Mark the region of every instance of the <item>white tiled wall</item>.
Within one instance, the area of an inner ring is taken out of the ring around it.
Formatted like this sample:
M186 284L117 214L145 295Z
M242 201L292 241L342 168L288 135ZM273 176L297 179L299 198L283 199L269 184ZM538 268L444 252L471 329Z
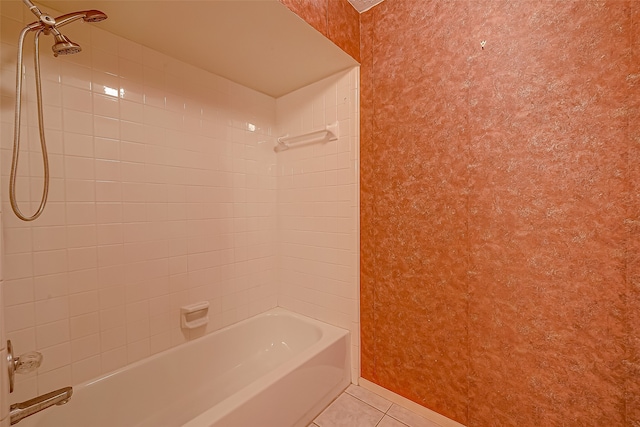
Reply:
M278 305L351 329L355 343L353 360L357 361L357 70L346 72L276 100L103 31L96 25L77 23L65 27L65 34L84 48L81 54L52 58L45 38L41 48L45 124L51 164L51 188L46 212L32 224L20 221L11 213L6 190L2 192L4 254L4 325L17 353L39 350L46 360L36 374L21 376L11 401L21 401L62 386L73 385L193 338L179 328L179 306L207 299L211 305L208 332ZM12 141L16 43L21 27L33 20L21 1L3 0L0 4L0 42L1 87L0 153L2 190L8 187ZM42 187L31 56L27 56L22 150L18 184L20 206L30 214L37 206ZM343 137L337 142L274 154L272 136L320 127L339 118Z
M339 140L294 148L278 153L278 203L279 305L339 326L351 330L352 344L352 378L359 378L359 271L358 250L359 246L358 223L359 214L358 183L359 124L358 93L359 69L355 68L323 80L277 99L278 131L282 134L296 135L321 129L328 123L339 122L340 134Z
M6 328L18 354L37 349L44 354L44 362L37 375L21 376L13 402L69 384L75 384L185 341L189 337L179 328L179 306L207 299L210 303L211 331L277 305L277 290L275 278L276 180L273 165L276 159L271 143L264 143L275 124L275 100L100 30L97 25L69 25L68 36L83 46L82 54L52 58L43 37L42 60L46 126L52 175L49 203L42 217L32 223L21 222L11 213L6 196L2 199L4 212ZM12 140L16 42L26 9L21 2L2 2L2 188L8 188ZM25 147L20 168L19 184L20 205L30 213L39 199L41 181L31 61L27 60L26 106L22 129Z

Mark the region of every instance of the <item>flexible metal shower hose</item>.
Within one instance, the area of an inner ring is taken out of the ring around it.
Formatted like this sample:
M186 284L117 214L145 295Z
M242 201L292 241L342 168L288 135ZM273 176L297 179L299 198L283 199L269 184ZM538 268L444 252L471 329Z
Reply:
M43 30L38 30L34 37L34 43L35 47L34 60L38 117L39 133L41 146L44 174L43 191L39 208L32 216L25 216L20 210L16 198L16 179L18 167L20 146L21 104L22 84L22 76L23 48L24 40L29 28L23 29L20 35L18 49L17 71L16 84L16 100L14 128L13 153L10 177L10 186L9 190L10 202L13 211L17 217L24 221L32 221L38 218L42 213L47 201L49 185L49 167L44 130L42 98L39 56L39 37Z

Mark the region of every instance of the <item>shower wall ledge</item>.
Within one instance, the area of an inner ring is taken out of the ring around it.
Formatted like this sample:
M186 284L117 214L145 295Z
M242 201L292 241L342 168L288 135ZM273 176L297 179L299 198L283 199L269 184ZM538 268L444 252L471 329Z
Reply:
M43 11L54 10L62 12L87 9L97 9L106 13L110 18L99 24L100 28L199 68L221 76L247 87L276 98L341 71L357 65L356 61L277 0L243 1L135 1L79 0L49 0L41 2Z

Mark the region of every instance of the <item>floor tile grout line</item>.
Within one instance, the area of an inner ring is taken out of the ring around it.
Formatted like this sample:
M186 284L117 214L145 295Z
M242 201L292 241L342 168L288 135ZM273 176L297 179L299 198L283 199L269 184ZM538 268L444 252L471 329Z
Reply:
M409 424L406 424L404 421L399 419L394 416L389 414L389 412L394 405L401 407L403 407L371 391L371 393L389 403L390 403L389 407L383 411L377 408L371 404L359 397L353 394L346 389L342 393L323 409L322 413L331 407L339 397L344 394L347 394L351 397L365 404L371 408L382 414L381 418L374 427L378 427L385 417L388 417L398 422L403 426L408 427L413 427ZM308 427L315 427L313 426L323 427L316 423L317 416ZM414 412L409 409L403 408L416 415L421 417L421 415Z
M377 426L382 420L385 415L397 421L407 427L411 427L411 425L407 424L403 421L399 419L394 416L389 414L389 412L394 405L398 406L424 419L421 415L414 412L409 409L402 407L402 406L390 401L387 399L375 393L371 392L372 393L390 403L392 404L384 411L380 410L369 403L351 393L346 389L343 391L358 400L366 404L379 412L383 412L384 416L376 425Z
M406 427L411 427L411 426L396 418L392 416L385 413L378 423L377 423L375 427L379 426L379 424L383 421L386 416L395 420L399 423Z
M358 400L366 404L372 408L386 415L389 410L393 405L392 401L391 404L387 410L385 411L383 411L375 407L369 403L354 395L345 390L345 394L346 393ZM380 396L379 396L379 397L383 398Z
M405 426L409 427L413 427L411 425L404 422L404 421L397 418L389 414L385 414L385 416L389 416L388 417L393 419Z
M392 401L388 409L384 412L365 401L354 395L349 392L346 388L345 390L327 405L322 411L312 422L312 424L316 424L320 427L323 427L315 423L316 419L324 412L331 407L341 395L346 394L367 405L373 409L383 414L382 419L375 425L377 426L387 414L387 412L393 405ZM376 394L378 396L384 399L383 397ZM312 425L308 427L313 427ZM396 420L400 422L400 420ZM388 401L387 399L384 400ZM394 417L389 416L392 418Z
M389 407L384 411L382 411L374 406L351 393L347 389L343 392L346 393L358 400L366 404L379 412L383 413L383 417L378 422L375 427L377 427L384 418L386 416L390 417L403 425L407 427L412 427L401 420L387 413L396 404L388 400L383 397L376 394L379 397L390 403Z

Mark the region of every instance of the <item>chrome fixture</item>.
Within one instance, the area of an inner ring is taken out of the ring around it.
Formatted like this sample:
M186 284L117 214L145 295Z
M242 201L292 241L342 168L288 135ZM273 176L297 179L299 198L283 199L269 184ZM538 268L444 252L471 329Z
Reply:
M68 402L72 395L73 391L72 387L65 387L20 403L14 404L10 406L10 424L12 425L17 423L24 418L34 414L54 405L62 405ZM32 352L26 353L18 357L14 357L12 344L10 340L7 343L7 361L9 373L10 394L14 390L15 378L15 373L25 374L34 371L42 364L43 355L37 352Z
M54 36L56 42L52 48L55 56L62 54L73 54L77 53L81 51L81 47L77 44L68 39L67 37L61 34L58 34Z
M106 14L97 10L89 10L70 13L55 18L43 13L29 0L22 0L38 19L38 20L26 26L21 32L19 38L17 59L16 88L13 152L10 176L10 186L9 190L10 202L13 211L22 221L33 221L42 214L47 201L49 184L49 166L44 131L39 55L39 38L42 33L46 35L53 34L55 43L52 47L54 56L78 53L83 49L61 33L59 28L81 18L86 22L98 22L107 18ZM44 173L44 182L40 205L35 213L31 216L25 216L19 209L16 198L16 180L19 157L20 137L22 81L23 47L26 34L34 31L34 61L38 118L40 142L41 147Z
M41 365L43 357L41 353L33 352L26 353L18 357L14 357L12 344L9 339L7 342L7 360L9 372L9 377L10 393L14 391L15 377L15 373L24 374L29 373L37 369Z
M25 418L50 407L56 405L61 405L65 404L70 400L73 393L72 387L65 387L49 393L48 393L20 403L14 404L10 406L10 424L13 425Z
M55 26L58 28L76 20L82 19L87 22L95 23L107 19L107 15L99 10L88 10L82 11L69 13L55 18Z

